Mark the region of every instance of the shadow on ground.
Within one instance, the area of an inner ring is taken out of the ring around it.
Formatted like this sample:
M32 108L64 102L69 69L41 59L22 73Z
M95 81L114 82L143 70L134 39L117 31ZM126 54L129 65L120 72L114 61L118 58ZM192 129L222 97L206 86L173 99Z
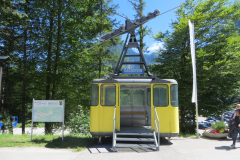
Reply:
M94 138L81 137L73 136L65 136L63 142L61 137L52 140L40 139L33 139L32 142L38 144L42 143L46 143L45 147L48 148L68 149L74 149L81 150L82 148L86 148L92 145L94 141Z
M228 137L224 138L214 138L205 136L201 136L202 139L212 140L221 141L232 141L232 139L230 138L226 138Z
M216 150L224 150L229 151L234 149L229 146L221 146L219 147L215 147ZM240 148L240 147L236 147L239 148Z
M110 153L114 152L112 146L112 137L108 137L106 138L102 138L102 144L98 144L98 139L95 139L93 145L88 148L88 151L93 154L100 153ZM135 148L130 147L126 148L117 148L117 152L135 152L139 153L144 152L154 152L156 151L155 148ZM167 140L168 139L162 138L160 140L160 148L164 145L172 145L172 143Z

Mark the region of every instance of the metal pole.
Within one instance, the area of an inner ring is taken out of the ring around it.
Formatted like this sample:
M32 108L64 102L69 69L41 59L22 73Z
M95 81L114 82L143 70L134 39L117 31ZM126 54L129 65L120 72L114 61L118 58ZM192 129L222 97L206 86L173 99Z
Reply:
M199 138L199 134L198 123L198 105L197 101L195 102L196 108L196 119L197 133L197 138Z
M65 98L63 101L63 116L62 129L62 142L64 139L64 120L65 106Z
M33 97L32 110L32 116L31 129L31 140L32 142L33 129L33 113L34 109L33 111L34 107L34 99Z
M1 64L3 63L0 63L0 99L1 101L1 88L2 76L2 68ZM0 102L0 103L1 103L2 102Z
M160 129L159 124L160 122L158 120L158 144L160 150Z
M155 113L156 115L155 110L155 106L154 108L154 133L155 131L155 122L156 124L155 119Z

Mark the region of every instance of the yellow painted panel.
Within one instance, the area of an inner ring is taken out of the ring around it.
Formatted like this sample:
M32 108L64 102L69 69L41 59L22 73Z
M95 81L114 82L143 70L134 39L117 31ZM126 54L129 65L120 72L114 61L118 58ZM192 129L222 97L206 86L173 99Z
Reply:
M167 107L156 107L156 108L158 115L160 123L160 132L163 133L178 133L179 131L179 126L178 111L178 107L175 107L169 106Z
M172 109L172 116L170 118L171 126L170 124L171 129L171 133L179 133L179 114L178 107L171 107Z
M115 106L101 106L100 104L99 109L99 132L113 132L113 122L114 110ZM118 85L116 84L104 84L105 87L104 88L107 86L111 86L115 85L116 87L116 110L117 108L116 117L116 129L119 130L120 126L120 112L118 104ZM103 84L99 84L100 86Z
M98 110L99 106L91 106L90 109L90 132L99 132L99 114Z
M170 105L171 101L170 96L170 84L167 84L169 89L169 105L166 107L156 107L156 110L159 118L160 124L160 133L179 133L179 116L178 107L173 107ZM151 113L151 125L152 131L154 128L154 109L153 100L153 96L151 96L151 108L152 112ZM151 84L151 88L153 88L154 86L154 84ZM151 89L151 95L153 95L153 90Z
M114 107L102 107L101 105L100 109L100 113L99 111L100 115L99 114L100 118L99 121L100 123L100 132L112 132L113 130L113 119Z

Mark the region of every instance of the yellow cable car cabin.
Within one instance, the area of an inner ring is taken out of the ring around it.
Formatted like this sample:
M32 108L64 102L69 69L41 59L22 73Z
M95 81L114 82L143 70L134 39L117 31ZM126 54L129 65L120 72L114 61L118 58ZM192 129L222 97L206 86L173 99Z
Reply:
M178 97L178 85L176 80L170 79L160 79L150 73L142 52L138 44L134 33L136 28L159 15L160 11L156 9L154 12L135 20L134 23L128 19L125 22L125 27L123 26L113 31L113 33L100 37L101 43L120 35L128 33L118 62L114 74L110 74L110 79L96 79L92 81L91 90L90 123L90 133L94 136L98 136L101 143L101 136L113 136L113 151L118 147L140 147L155 148L159 151L160 141L160 137L171 137L178 136L179 132ZM138 48L139 54L130 55L126 52L130 48ZM134 142L139 142L144 144L137 144ZM141 76L132 76L137 74ZM144 77L144 73L148 74ZM132 144L126 143L128 142L132 142ZM124 76L128 74L131 76ZM131 35L129 39L129 34Z
M154 108L156 108L157 116L159 117L159 121L160 137L173 137L178 136L179 132L178 92L178 85L176 80L170 79L159 79L155 80L149 79L112 79L114 80L106 79L96 79L92 81L91 91L90 126L90 131L93 136L113 136L113 123L114 109L116 105L116 121L115 128L117 132L123 130L127 130L131 131L131 129L143 127L148 128L153 132L154 126Z

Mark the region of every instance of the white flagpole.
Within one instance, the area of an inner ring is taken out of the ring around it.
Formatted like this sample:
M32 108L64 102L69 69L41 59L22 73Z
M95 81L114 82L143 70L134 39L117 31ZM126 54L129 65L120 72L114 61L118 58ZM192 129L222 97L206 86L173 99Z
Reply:
M189 20L189 28L190 38L191 54L192 61L193 75L193 86L192 99L192 103L195 103L196 109L196 121L197 133L197 137L199 138L198 121L198 110L197 93L197 86L196 69L196 65L195 50L195 46L194 39L195 41L194 30L194 23Z

